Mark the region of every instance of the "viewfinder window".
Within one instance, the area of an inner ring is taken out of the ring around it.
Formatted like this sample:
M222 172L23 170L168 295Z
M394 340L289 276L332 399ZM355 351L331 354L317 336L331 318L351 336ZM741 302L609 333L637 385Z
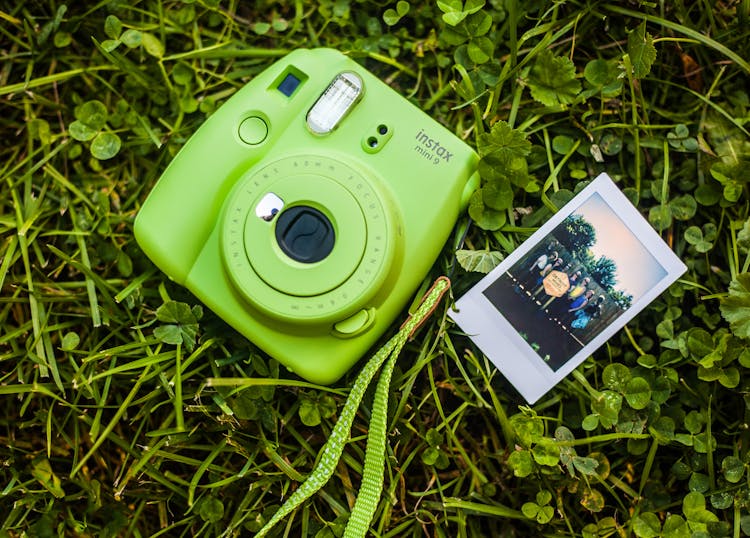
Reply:
M279 84L277 88L281 93L290 98L300 84L301 80L293 74L289 73L283 79Z

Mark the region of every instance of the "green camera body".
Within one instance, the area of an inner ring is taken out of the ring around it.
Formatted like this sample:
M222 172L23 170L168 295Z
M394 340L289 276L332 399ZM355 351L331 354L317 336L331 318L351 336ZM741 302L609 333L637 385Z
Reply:
M332 49L299 49L267 68L224 104L195 133L169 165L146 200L135 221L135 237L146 254L174 281L185 286L225 321L290 370L313 383L329 384L337 380L367 351L397 317L428 272L479 181L476 154L467 145L351 59Z

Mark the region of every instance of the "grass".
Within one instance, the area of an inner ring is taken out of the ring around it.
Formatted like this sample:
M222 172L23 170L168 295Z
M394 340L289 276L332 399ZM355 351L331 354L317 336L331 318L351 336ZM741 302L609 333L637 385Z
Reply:
M0 536L233 536L255 532L312 469L358 370L333 387L312 386L284 371L207 310L199 319L196 347L166 343L155 335L158 308L170 300L200 306L188 292L168 281L141 253L132 236L133 218L162 170L206 118L248 80L286 52L302 46L329 46L345 50L473 146L499 119L520 130L533 146L526 162L539 191L517 187L501 228L488 231L461 221L449 245L508 254L573 192L579 180L607 170L690 267L683 279L531 410L440 310L402 354L393 377L384 491L371 528L376 536L739 536L750 535L747 449L749 442L744 326L722 319L720 300L729 296L730 282L748 270L748 176L742 172L748 150L749 2L525 2L494 0L479 10L491 18L491 30L451 37L436 2L410 2L410 10L390 27L382 16L397 3L341 0L258 2L205 0L78 3L47 0L0 5L0 435ZM340 536L361 476L370 402L361 408L342 459L328 485L276 529L276 536ZM533 69L545 48L572 61L581 89L568 103L546 104L532 97ZM630 408L611 378L613 364L649 381L653 393L646 409ZM643 75L617 69L634 59L627 34L644 23L658 55ZM585 66L598 57L609 61L622 82L622 91L609 93L586 80ZM482 276L458 267L448 247L430 277L452 272L455 298ZM492 61L466 61L468 47L486 47L490 41ZM716 365L707 367L700 343L722 354ZM611 410L602 403L608 393L619 394L621 407ZM104 120L94 116L93 99L104 105ZM592 430L583 427L591 414L599 421Z

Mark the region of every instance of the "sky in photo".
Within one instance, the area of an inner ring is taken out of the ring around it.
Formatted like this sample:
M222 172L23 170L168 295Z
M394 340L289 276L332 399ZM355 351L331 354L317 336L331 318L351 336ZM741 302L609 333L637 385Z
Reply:
M613 260L617 266L617 283L614 288L632 295L634 300L638 299L666 275L666 271L656 259L643 245L598 193L595 193L571 214L580 215L593 225L596 231L597 241L590 249L595 258L605 256Z

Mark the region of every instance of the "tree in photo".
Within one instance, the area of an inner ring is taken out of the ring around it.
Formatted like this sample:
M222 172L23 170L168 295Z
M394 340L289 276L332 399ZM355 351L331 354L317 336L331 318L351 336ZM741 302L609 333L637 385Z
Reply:
M596 281L605 289L610 292L613 291L614 287L617 283L617 265L613 260L605 256L601 256L595 260L590 269L590 276Z
M581 253L583 253L596 243L596 231L593 225L580 215L573 214L564 219L560 226L555 230L555 234L560 243L577 256Z
M624 310L628 309L632 304L633 296L620 290L611 290L609 294L611 299L621 308Z
M581 264L585 269L586 273L590 273L595 264L596 260L592 252L588 249L584 250L576 253L576 258Z

